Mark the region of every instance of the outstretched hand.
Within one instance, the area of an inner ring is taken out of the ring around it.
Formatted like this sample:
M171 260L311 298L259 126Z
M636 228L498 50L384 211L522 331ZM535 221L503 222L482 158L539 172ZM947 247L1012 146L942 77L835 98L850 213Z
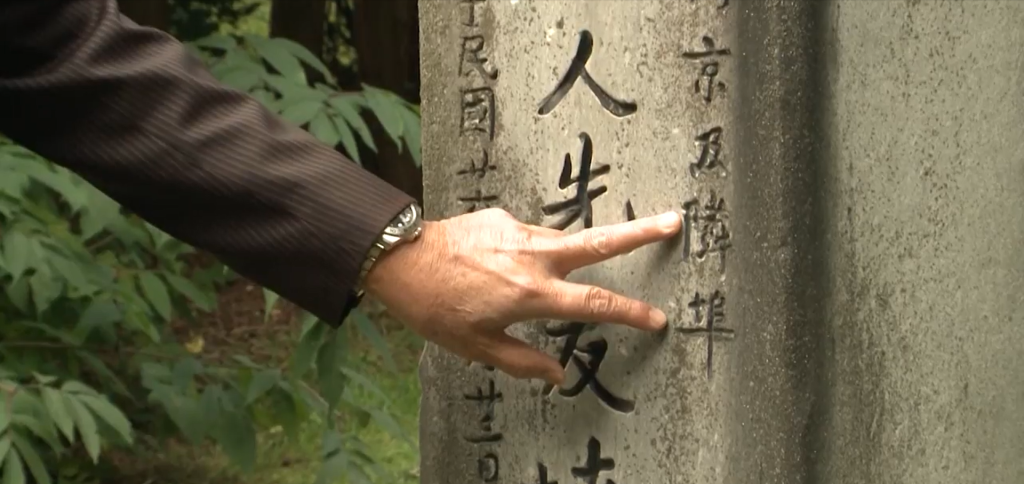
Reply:
M395 248L379 259L366 278L366 290L389 308L389 312L423 337L464 358L493 366L517 378L540 378L552 384L562 384L564 370L555 359L504 332L509 325L522 321L540 319L621 324L648 331L657 331L666 325L666 314L651 306L598 287L564 281L569 272L623 254L645 245L672 237L682 228L679 214L673 212L615 225L592 228L569 234L552 229L523 224L501 209L489 209L435 222L426 222L419 240Z

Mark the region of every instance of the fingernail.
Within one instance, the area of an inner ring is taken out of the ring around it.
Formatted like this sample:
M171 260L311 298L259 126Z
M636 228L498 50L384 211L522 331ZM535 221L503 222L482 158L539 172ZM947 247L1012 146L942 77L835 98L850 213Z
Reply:
M681 220L679 214L675 212L669 212L663 214L659 216L658 221L659 226L665 229L669 230L673 230L679 227Z
M667 317L664 312L656 308L651 308L649 315L650 321L652 325L656 329L661 329L666 326L667 322Z

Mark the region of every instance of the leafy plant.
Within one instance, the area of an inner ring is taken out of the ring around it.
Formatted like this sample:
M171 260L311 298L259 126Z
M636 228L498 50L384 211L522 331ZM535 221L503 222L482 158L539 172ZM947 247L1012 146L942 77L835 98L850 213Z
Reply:
M377 147L362 116L362 112L369 112L377 119L399 150L408 149L416 164L420 165L420 120L418 107L387 91L364 84L362 91L344 92L339 89L330 71L322 61L299 44L287 39L277 38L272 39L253 35L240 36L240 40L232 36L213 35L193 42L197 53L211 65L211 72L225 84L248 93L290 122L307 128L311 134L330 146L341 146L354 161L361 163L357 139L375 153ZM307 70L311 70L323 78L323 82L311 81L307 76Z
M55 482L66 458L83 453L96 464L112 446L130 448L142 436L180 435L195 443L214 441L242 469L254 469L259 430L279 428L292 435L310 418L325 423L320 483L333 482L346 475L352 483L389 482L388 473L374 462L354 431L373 423L404 438L388 408L388 398L346 358L351 331L360 331L388 359L387 346L375 325L359 312L341 329L334 329L305 314L294 354L285 362L257 362L247 356L219 354L187 336L189 324L216 307L216 290L235 276L218 264L203 267L187 262L195 250L129 213L84 180L4 138L0 138L0 301L0 475L4 484ZM358 160L355 135L374 148L361 112L375 113L394 140L419 155L417 108L386 92L370 87L356 94L333 91L329 75L316 58L287 41L246 37L244 44L227 37L210 37L198 43L220 53L206 56L220 78L253 94L277 112L331 145L341 144ZM302 64L321 70L328 82L309 86ZM370 403L352 398L354 387L376 394L377 401ZM278 299L268 292L267 315Z

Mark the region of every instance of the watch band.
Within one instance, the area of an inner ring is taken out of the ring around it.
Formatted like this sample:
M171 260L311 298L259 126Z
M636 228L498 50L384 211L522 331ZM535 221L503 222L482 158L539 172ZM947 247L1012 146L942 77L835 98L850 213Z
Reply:
M366 277L382 253L400 244L414 240L418 237L422 229L421 209L414 203L407 207L397 216L391 222L375 241L368 251L362 265L357 279L356 290L357 296L361 296Z
M357 280L357 293L361 295L363 291L363 287L366 277L373 265L386 248L384 244L384 235L380 235L375 241L369 250L363 263Z

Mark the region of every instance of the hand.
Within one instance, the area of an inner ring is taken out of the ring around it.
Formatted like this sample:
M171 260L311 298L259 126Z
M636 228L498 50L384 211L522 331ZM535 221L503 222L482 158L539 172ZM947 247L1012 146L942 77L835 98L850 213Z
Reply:
M435 222L425 222L421 236L414 242L398 246L377 261L366 279L366 291L386 305L391 313L423 337L465 358L493 366L517 378L540 378L552 384L561 384L565 373L556 359L506 334L505 329L518 321L540 319L622 324L651 332L665 327L666 314L640 301L630 299L598 287L564 281L569 272L674 236L682 226L679 214L672 212L616 225L598 227L570 234L547 228L522 224L504 210L490 209Z

